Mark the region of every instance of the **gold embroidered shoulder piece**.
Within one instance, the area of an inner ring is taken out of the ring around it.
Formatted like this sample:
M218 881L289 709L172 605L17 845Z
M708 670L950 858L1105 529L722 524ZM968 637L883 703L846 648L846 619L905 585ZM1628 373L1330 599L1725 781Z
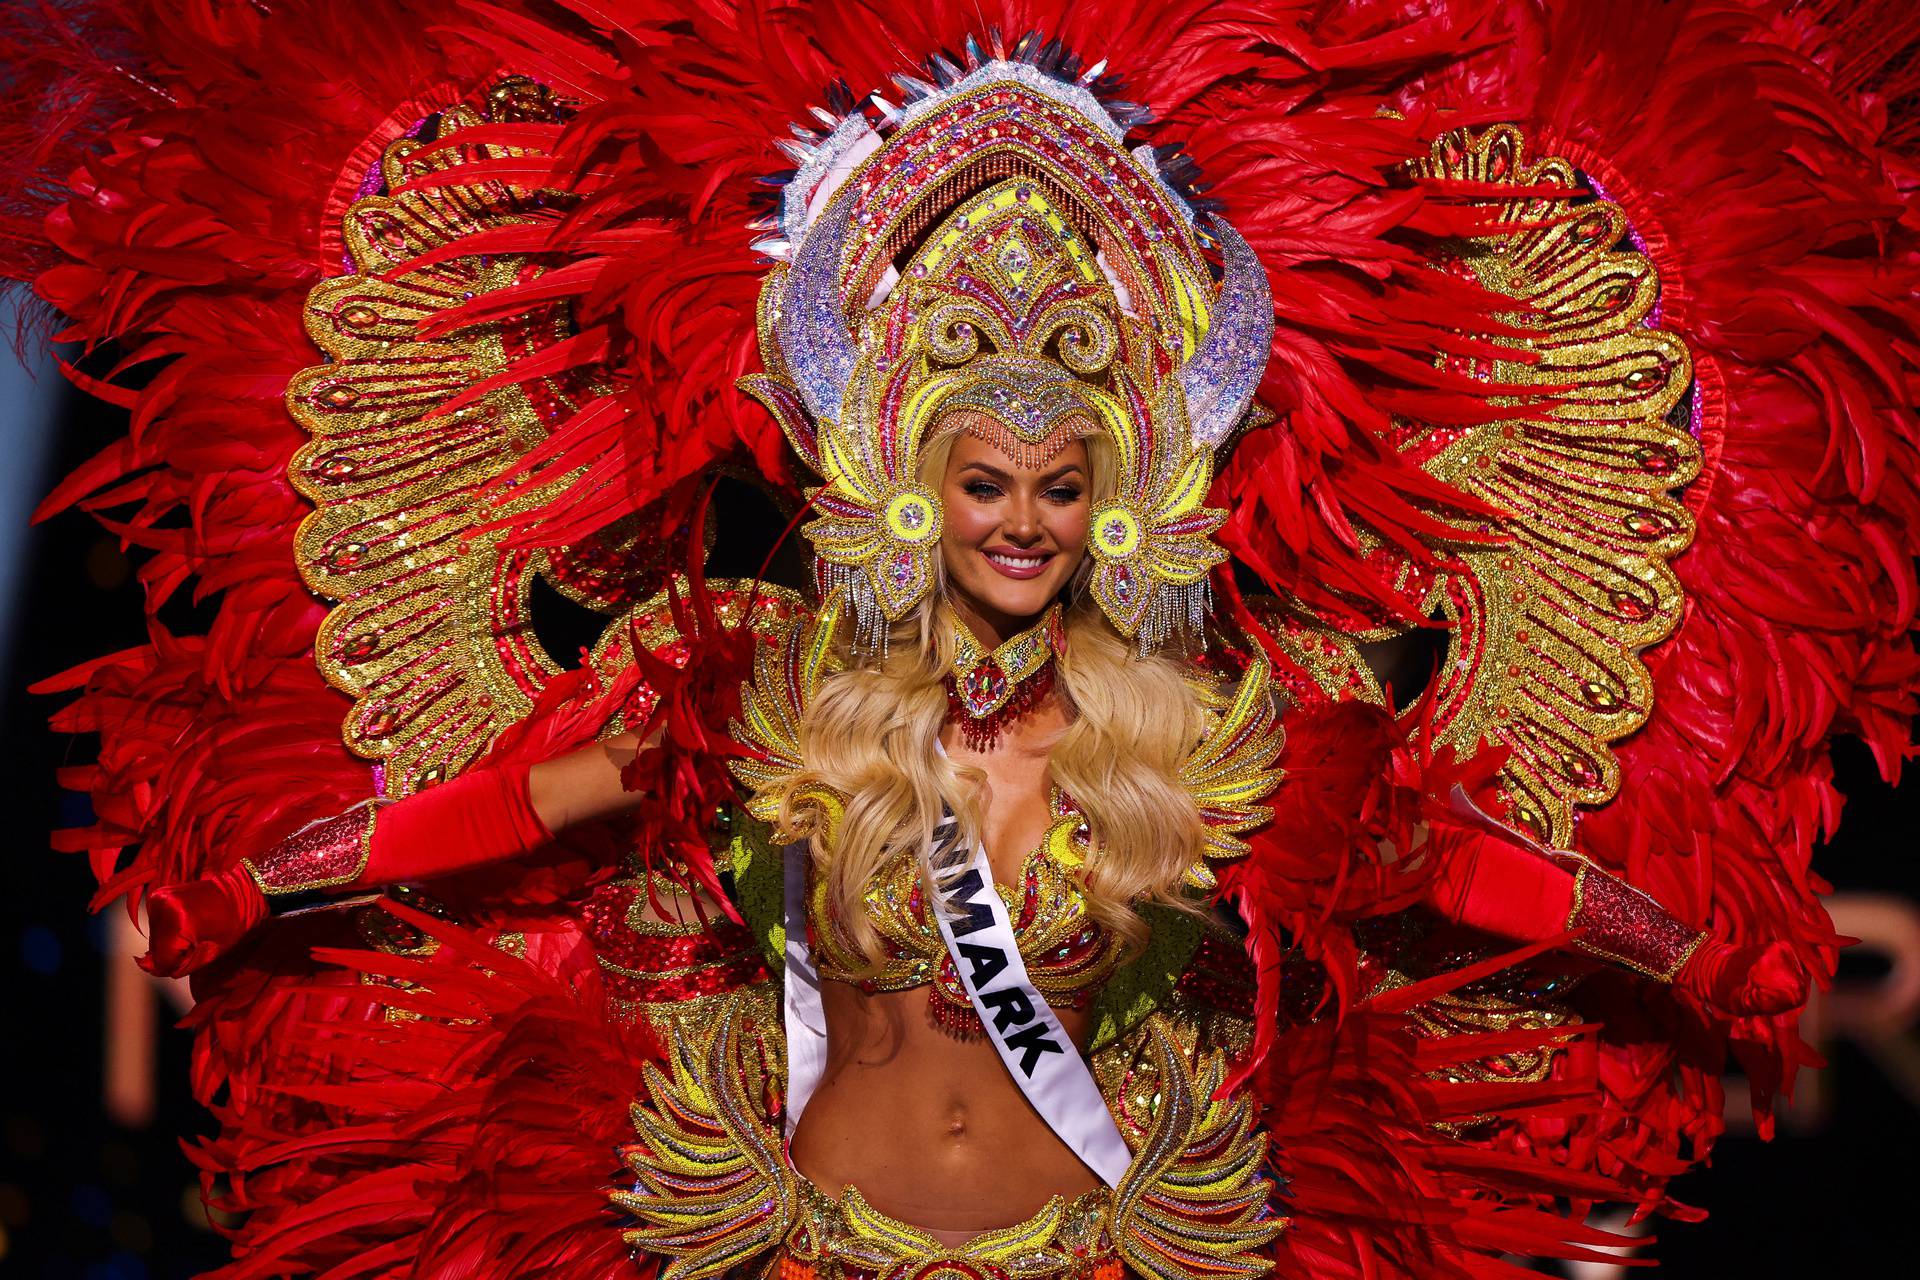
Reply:
M746 809L755 819L777 824L780 818L779 805L770 798L775 787L802 767L800 733L805 710L824 679L838 669L832 643L843 612L844 592L833 592L812 617L798 616L775 643L757 650L753 680L742 688L741 718L731 726L733 734L751 751L750 757L734 761L732 771L747 792ZM839 809L838 796L822 796L830 822Z
M1271 811L1261 803L1273 790L1281 775L1276 765L1283 739L1269 663L1258 657L1249 666L1230 699L1222 697L1214 685L1195 683L1211 707L1208 731L1181 766L1181 780L1199 812L1208 833L1201 860L1189 871L1188 884L1210 890L1216 882L1208 863L1242 856L1249 850L1240 836L1268 819Z

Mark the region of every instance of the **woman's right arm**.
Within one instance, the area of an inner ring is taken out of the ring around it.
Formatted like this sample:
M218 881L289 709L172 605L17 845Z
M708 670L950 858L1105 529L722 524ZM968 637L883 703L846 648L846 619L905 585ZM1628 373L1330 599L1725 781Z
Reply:
M317 896L345 897L470 870L524 856L568 828L615 815L638 804L645 796L625 790L621 774L642 746L634 735L624 735L530 766L520 762L476 766L451 781L389 804L365 803L335 817L313 823L268 850L220 874L156 890L147 900L150 951L142 964L157 975L178 976L200 968L228 950L272 913L276 904L309 903Z
M610 817L635 806L643 799L642 793L625 790L621 775L642 747L638 738L630 732L533 766L528 775L528 794L532 809L549 831L556 834L573 826Z

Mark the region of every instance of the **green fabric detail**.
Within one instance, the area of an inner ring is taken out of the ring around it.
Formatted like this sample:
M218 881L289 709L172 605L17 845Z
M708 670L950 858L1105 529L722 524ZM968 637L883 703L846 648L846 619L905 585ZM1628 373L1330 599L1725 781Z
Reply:
M729 845L729 857L737 906L761 947L767 965L776 975L783 969L785 949L783 847L774 842L771 826L748 815L743 807L734 810L734 833Z
M1144 952L1119 970L1096 997L1092 1009L1094 1020L1090 1051L1106 1048L1133 1030L1165 1002L1201 944L1206 925L1201 917L1159 904L1141 908L1152 934ZM775 843L771 827L736 808L728 855L737 905L758 942L770 971L776 975L783 971L785 952L783 846Z
M1203 920L1194 914L1163 905L1148 904L1139 909L1153 932L1143 953L1118 970L1096 997L1092 1009L1094 1022L1088 1051L1097 1051L1119 1040L1164 1003L1201 944L1205 926Z

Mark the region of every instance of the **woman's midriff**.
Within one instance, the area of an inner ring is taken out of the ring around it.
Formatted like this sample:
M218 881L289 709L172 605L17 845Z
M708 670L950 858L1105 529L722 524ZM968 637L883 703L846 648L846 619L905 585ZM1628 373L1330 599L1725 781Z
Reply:
M822 983L829 1049L826 1070L792 1140L791 1156L796 1169L831 1196L850 1184L877 1210L955 1245L984 1230L1007 1226L1034 1215L1055 1195L1071 1198L1099 1186L1098 1179L1042 1121L1013 1081L987 1040L957 1041L928 1021L926 987L868 995L847 983ZM1086 1015L1059 1010L1064 1028L1082 1046L1089 1026Z

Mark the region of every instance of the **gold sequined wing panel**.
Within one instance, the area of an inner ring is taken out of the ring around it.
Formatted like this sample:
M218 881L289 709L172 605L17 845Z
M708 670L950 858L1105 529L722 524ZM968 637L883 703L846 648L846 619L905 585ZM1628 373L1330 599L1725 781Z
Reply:
M465 165L525 153L489 143L458 146L461 133L488 122L478 109L458 105L438 114L434 145L406 136L387 147L379 175L384 191L353 203L342 228L349 269L313 289L304 312L307 331L328 361L293 377L286 395L291 414L312 437L289 465L291 483L316 506L296 535L297 566L310 589L335 603L319 631L315 657L329 682L355 699L342 736L357 755L386 762L388 795L402 795L452 775L483 749L495 731L527 713L533 695L559 668L533 638L527 597L541 560L532 554L503 555L487 520L541 501L531 489L495 507L496 485L517 460L547 436L544 423L573 407L568 388L546 382L488 384L510 361L565 339L569 324L563 312L535 307L507 320L435 330L466 302L519 284L538 269L520 256L458 254L461 242L486 231L558 215L534 194L491 180L449 182ZM517 81L521 119L555 119L540 93Z
M1414 463L1497 512L1491 521L1460 525L1463 532L1499 534L1496 544L1464 540L1437 547L1438 573L1412 564L1371 535L1376 572L1398 589L1410 609L1455 623L1436 693L1439 740L1471 750L1483 739L1510 751L1502 776L1514 820L1549 845L1569 845L1577 807L1603 805L1617 793L1621 774L1610 744L1640 728L1650 713L1653 686L1641 653L1677 628L1685 600L1669 563L1692 539L1692 520L1675 492L1699 475L1703 452L1689 413L1692 364L1683 341L1660 327L1660 282L1620 208L1564 158L1530 159L1518 128L1498 127L1444 134L1411 169L1417 178L1479 206L1482 233L1456 240L1438 265L1513 301L1506 334L1480 335L1494 356L1453 361L1455 372L1488 383L1490 405L1513 411L1471 428L1401 422L1395 443ZM1362 634L1283 608L1271 626L1283 648L1331 697L1382 697L1360 657L1359 643L1396 634L1391 624Z
M1679 624L1684 594L1668 562L1691 541L1693 521L1673 492L1699 475L1703 452L1682 411L1692 378L1690 354L1678 336L1659 328L1660 282L1621 211L1563 158L1529 161L1521 131L1504 127L1440 138L1419 171L1438 179L1510 185L1514 193L1497 204L1497 230L1463 244L1456 267L1523 307L1511 317L1527 336L1504 344L1513 354L1471 372L1546 398L1546 416L1491 423L1446 440L1441 432L1419 443L1427 470L1500 510L1506 546L1465 548L1438 588L1438 607L1460 622L1459 652L1442 688L1450 738L1469 744L1482 736L1512 750L1504 776L1515 819L1551 845L1571 844L1573 807L1604 804L1616 793L1621 776L1609 744L1639 728L1651 712L1652 681L1639 653L1670 635Z
M1272 1270L1271 1245L1288 1223L1271 1207L1274 1185L1263 1172L1268 1140L1254 1122L1251 1099L1244 1092L1217 1097L1229 1067L1226 1051L1203 1044L1173 1019L1158 1014L1145 1023L1128 1067L1110 1088L1110 1102L1134 1148L1134 1162L1115 1193L1113 1236L1129 1268L1155 1280L1216 1280L1263 1275Z
M632 1248L666 1258L661 1280L693 1280L729 1274L780 1245L798 1212L798 1184L787 1168L777 1117L784 1088L785 1049L772 987L746 989L730 996L704 1024L676 1020L667 1038L668 1062L664 1071L648 1063L644 1071L644 1094L631 1109L637 1140L621 1153L634 1182L610 1197L632 1220L623 1237Z

